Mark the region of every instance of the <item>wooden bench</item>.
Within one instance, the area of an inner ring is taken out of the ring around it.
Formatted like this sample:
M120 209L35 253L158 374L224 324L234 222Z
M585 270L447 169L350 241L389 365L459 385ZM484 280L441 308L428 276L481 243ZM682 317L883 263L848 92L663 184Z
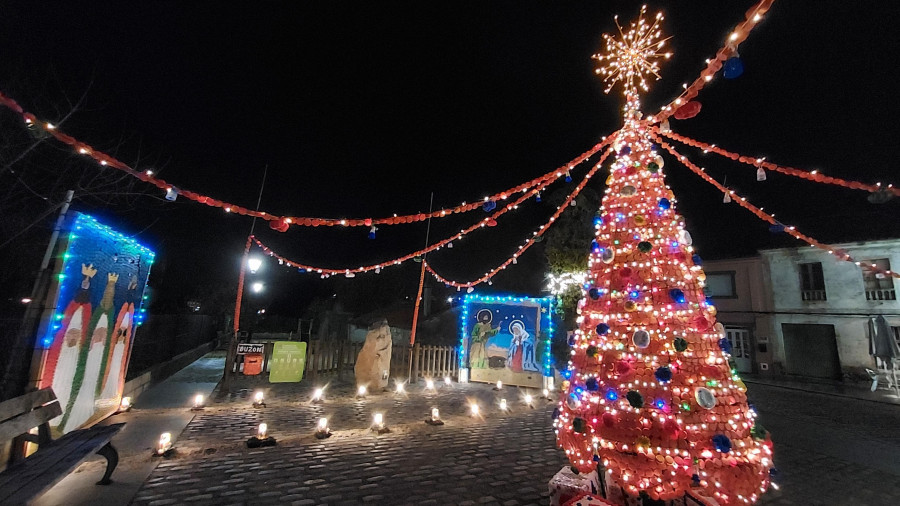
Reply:
M95 452L107 458L106 470L98 485L107 485L112 482L110 477L118 462L118 454L110 443L111 438L120 431L125 424L121 423L107 426L97 426L70 432L56 440L52 440L48 421L62 414L62 410L51 388L46 388L0 403L0 442L14 441L13 456L17 453L15 447L26 441L36 443L39 450L26 458L13 459L9 467L0 474L0 504L25 504L50 488L78 466L82 461ZM38 435L28 433L34 427L38 427Z

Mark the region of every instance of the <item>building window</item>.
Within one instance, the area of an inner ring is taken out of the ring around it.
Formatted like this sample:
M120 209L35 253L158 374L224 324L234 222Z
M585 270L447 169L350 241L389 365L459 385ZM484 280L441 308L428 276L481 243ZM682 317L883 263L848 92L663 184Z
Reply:
M801 296L803 301L827 301L823 273L822 268L822 264L818 262L812 263L803 263L799 264L801 281Z
M704 292L707 297L718 298L737 298L735 283L735 271L723 271L719 272L707 272Z
M899 345L897 346L900 347L900 326L892 326L891 328L895 342Z
M893 284L893 280L891 276L883 274L884 271L890 271L890 262L886 257L881 259L870 260L866 263L874 264L878 270L873 270L863 266L862 271L863 279L865 286L866 299L875 301L886 300L896 300L896 296Z

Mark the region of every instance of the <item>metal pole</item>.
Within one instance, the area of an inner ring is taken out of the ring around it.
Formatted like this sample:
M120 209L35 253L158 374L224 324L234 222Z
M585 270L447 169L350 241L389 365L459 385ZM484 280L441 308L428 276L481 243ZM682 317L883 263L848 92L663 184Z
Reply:
M228 390L233 373L236 356L242 299L244 288L246 270L249 257L249 253L253 240L253 234L255 229L256 217L254 216L241 260L234 315L232 337L227 352L225 365L225 369L223 373L223 386L222 390ZM261 204L261 200L266 180L268 165L265 165L264 172L257 201L256 210L258 211Z
M413 348L415 341L420 303L424 285L426 263L425 262L425 253L422 254L422 264L419 281L417 295L414 306L414 310L411 333L410 340L410 358L409 375L411 375L412 369L412 358ZM429 208L429 218L427 224L425 242L425 248L428 247L430 231L431 215L433 208L433 192L431 192Z
M29 348L33 349L35 330L39 328L43 314L47 308L47 294L50 284L50 276L47 270L57 244L59 235L74 194L74 190L68 190L62 204L30 295L32 300L27 309L9 357L3 382L3 399L8 399L22 394L29 380L28 376L29 372L25 371L28 362L26 358ZM41 365L32 363L31 367L32 371L39 370Z

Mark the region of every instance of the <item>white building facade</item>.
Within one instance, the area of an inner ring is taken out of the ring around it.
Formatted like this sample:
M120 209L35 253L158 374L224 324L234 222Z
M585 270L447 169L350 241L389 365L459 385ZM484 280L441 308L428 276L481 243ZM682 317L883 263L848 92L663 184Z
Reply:
M837 260L834 256L816 247L761 250L759 257L704 262L709 296L719 310L718 320L726 327L739 371L766 374L783 374L822 379L840 379L846 375L864 376L866 368L876 368L875 359L869 355L870 322L873 317L883 314L900 342L900 303L897 299L897 279L864 268L851 262ZM832 245L834 250L845 251L855 260L875 263L882 270L900 270L900 239Z

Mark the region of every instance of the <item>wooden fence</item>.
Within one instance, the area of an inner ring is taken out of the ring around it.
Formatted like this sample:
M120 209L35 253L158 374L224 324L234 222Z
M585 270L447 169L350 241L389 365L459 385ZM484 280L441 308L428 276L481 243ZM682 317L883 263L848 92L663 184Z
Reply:
M392 349L390 372L392 378L407 378L412 370L412 378L442 378L446 376L458 378L458 349L454 346L422 346L417 344L412 349L412 354L408 345L394 345ZM346 341L324 340L310 340L307 345L307 352L304 379L315 380L322 376L337 375L339 379L352 378L356 359L363 346L362 342L355 343ZM272 342L265 342L262 369L264 374L268 373L270 360L274 347ZM242 356L237 356L233 372L238 373L242 370ZM410 358L413 362L410 369Z

